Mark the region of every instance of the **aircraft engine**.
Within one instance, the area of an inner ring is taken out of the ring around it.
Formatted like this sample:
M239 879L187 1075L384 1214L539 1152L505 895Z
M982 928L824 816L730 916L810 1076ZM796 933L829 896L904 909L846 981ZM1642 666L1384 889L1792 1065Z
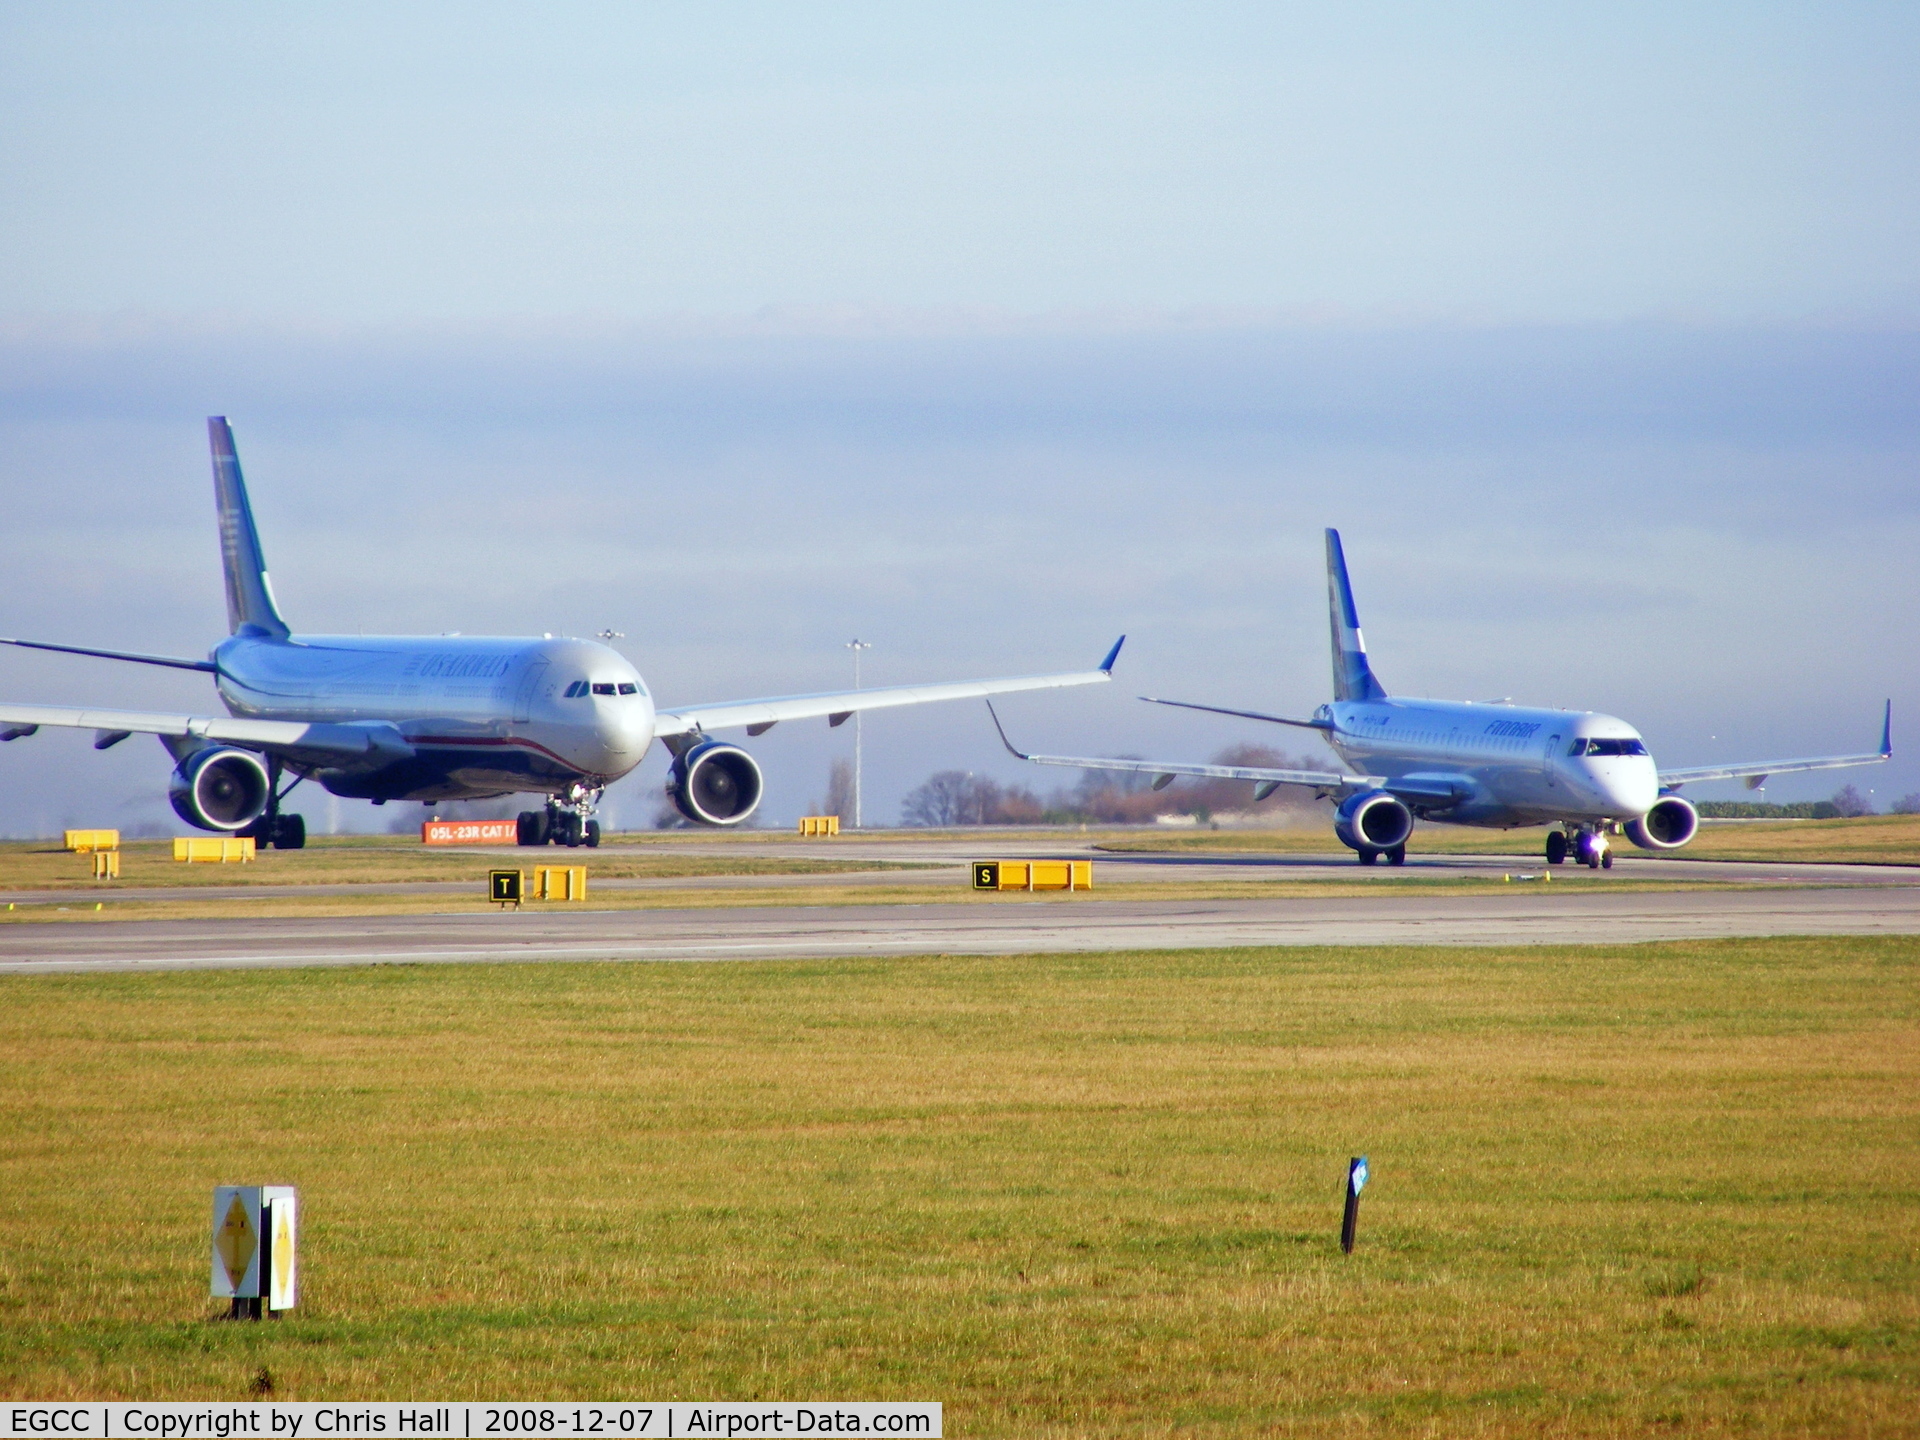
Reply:
M669 773L668 790L680 812L690 820L703 825L728 826L744 822L756 810L763 793L762 772L750 754L736 746L708 740L685 751L675 759Z
M200 829L231 832L246 828L265 810L270 792L270 778L262 758L248 751L210 746L187 756L177 767L169 783L169 799L179 817Z
M1336 813L1336 834L1342 843L1358 852L1390 850L1405 843L1411 834L1415 819L1407 806L1384 790L1367 790L1356 793L1343 802Z
M1624 833L1638 847L1649 850L1670 850L1687 844L1695 835L1698 827L1698 814L1690 802L1673 793L1660 798L1646 814L1626 823Z

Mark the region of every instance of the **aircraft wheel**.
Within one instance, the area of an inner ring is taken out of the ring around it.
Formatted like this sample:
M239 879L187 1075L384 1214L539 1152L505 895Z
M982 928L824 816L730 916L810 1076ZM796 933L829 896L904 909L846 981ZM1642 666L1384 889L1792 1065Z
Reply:
M1589 849L1585 862L1590 869L1601 869L1602 859L1600 852L1596 849Z
M520 812L517 821L517 843L522 846L538 846L546 844L548 839L547 815L541 811Z
M281 815L277 821L271 841L273 848L285 850L299 850L305 847L306 835L303 815Z
M596 820L589 820L585 827L585 843L588 848L598 848L600 844L602 831L600 823Z
M1363 865L1372 865L1377 862L1380 852L1371 850L1362 850L1357 853L1358 862Z
M1405 845L1398 845L1385 852L1390 865L1399 866L1404 864L1406 856Z
M1600 862L1602 868L1607 869L1612 869L1614 862L1614 858L1610 849L1602 854Z
M1545 857L1548 864L1559 865L1565 861L1568 849L1567 837L1563 831L1555 830L1548 833L1545 844Z

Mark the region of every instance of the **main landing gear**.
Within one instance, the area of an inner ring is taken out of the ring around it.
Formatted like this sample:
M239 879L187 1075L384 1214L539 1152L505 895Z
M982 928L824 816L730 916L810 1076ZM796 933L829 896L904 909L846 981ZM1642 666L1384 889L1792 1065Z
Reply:
M286 850L304 849L306 836L303 816L296 814L284 815L280 813L280 802L305 776L298 776L284 790L280 788L282 766L280 760L268 759L269 776L268 799L266 807L257 819L239 833L243 837L253 838L257 845Z
M542 846L550 843L572 847L598 848L602 832L600 822L592 817L602 791L575 784L565 794L549 798L544 810L520 812L517 821L517 844L524 846Z
M1373 865L1384 855L1390 865L1399 866L1405 863L1406 850L1403 844L1383 851L1370 849L1357 851L1358 862L1363 865Z
M1576 864L1586 865L1590 869L1612 869L1613 855L1605 832L1597 828L1582 827L1576 830L1553 830L1548 833L1545 844L1545 858L1550 865L1561 865L1571 853Z

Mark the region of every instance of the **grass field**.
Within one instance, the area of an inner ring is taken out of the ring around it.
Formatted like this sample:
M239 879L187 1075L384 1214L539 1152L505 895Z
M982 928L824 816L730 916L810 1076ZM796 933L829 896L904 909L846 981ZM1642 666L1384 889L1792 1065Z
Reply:
M279 1398L939 1398L951 1435L1920 1433L1920 940L1887 938L1517 950L1286 950L779 964L419 967L0 979L0 1390L11 1396L243 1397L264 1368ZM213 1323L206 1293L208 1192L217 1182L292 1182L303 1188L305 1305L269 1326ZM1374 1166L1354 1257L1335 1245L1345 1160L1364 1151Z
M1763 862L1815 862L1920 865L1920 815L1888 815L1836 820L1703 822L1695 839L1678 851L1642 852L1623 839L1613 843L1636 857ZM1122 852L1214 853L1323 853L1338 847L1328 832L1313 827L1272 831L1230 830L1121 835L1101 838L1101 848ZM1407 846L1410 853L1540 856L1544 842L1544 827L1509 832L1422 823Z

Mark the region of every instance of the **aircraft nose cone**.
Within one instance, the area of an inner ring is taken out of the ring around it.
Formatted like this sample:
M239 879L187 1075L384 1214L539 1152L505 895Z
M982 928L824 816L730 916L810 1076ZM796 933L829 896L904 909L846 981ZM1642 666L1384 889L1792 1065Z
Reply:
M1657 773L1650 764L1638 764L1623 768L1603 781L1602 788L1611 807L1625 815L1641 815L1651 809L1658 797L1658 782Z
M622 713L605 716L596 727L596 737L607 762L602 768L608 771L622 771L638 763L651 741L653 718L650 705L625 706Z

